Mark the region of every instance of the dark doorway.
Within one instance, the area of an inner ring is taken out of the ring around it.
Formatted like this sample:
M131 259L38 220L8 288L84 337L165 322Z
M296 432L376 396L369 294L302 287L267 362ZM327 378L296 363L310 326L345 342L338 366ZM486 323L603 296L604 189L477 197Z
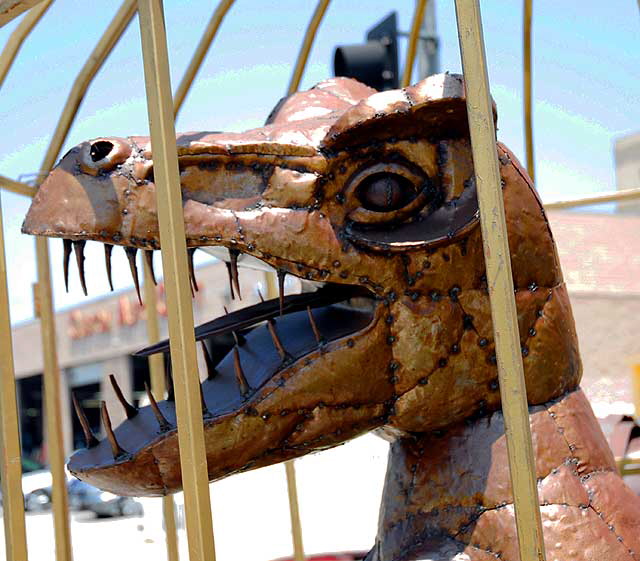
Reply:
M42 448L43 442L43 376L39 374L17 380L17 387L19 399L20 422L22 453L24 457L41 462L45 460Z
M140 406L140 401L144 399L144 404L147 404L145 388L145 382L150 385L150 372L147 357L142 357L130 356L130 360L133 386L132 399L136 407ZM159 397L155 396L159 399L163 399L163 396Z

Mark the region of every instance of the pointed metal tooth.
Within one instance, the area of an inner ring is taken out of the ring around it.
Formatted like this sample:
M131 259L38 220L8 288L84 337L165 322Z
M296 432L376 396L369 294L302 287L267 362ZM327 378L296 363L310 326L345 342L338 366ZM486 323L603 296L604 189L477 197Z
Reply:
M171 358L169 354L164 354L165 380L165 384L167 392L167 402L175 402L174 384L173 382L172 367Z
M318 345L322 345L324 343L324 339L320 333L312 313L310 306L307 306L307 310L309 319L311 326L313 332Z
M205 362L207 371L207 378L210 380L214 378L217 374L213 361L208 349L204 340L200 340L201 345L203 352Z
M153 250L144 250L144 256L150 272L150 276L152 281L154 285L157 285L157 282L154 270L153 259Z
M270 334L275 347L277 351L283 361L289 356L278 336L275 327L275 322L273 319L269 319L267 323L267 327Z
M239 282L239 277L237 261L240 251L236 250L229 249L230 265L231 276L232 284L239 299L242 300Z
M110 373L109 378L117 398L123 407L126 415L128 419L134 418L138 413L138 409L129 403L125 398L120 388L114 375Z
M257 290L259 298L260 298L261 303L265 303L263 302L265 301L263 296L259 288Z
M66 292L68 292L69 269L69 265L72 248L72 241L68 239L63 239L63 265L64 279Z
M87 291L85 275L84 264L84 248L86 244L86 240L80 240L76 241L73 241L73 247L76 257L76 261L79 273L80 280L83 291L85 296L87 296Z
M234 368L236 380L238 384L242 397L246 397L251 390L251 388L248 383L245 376L241 365L239 351L237 346L233 349L234 355Z
M154 414L162 432L165 432L172 429L172 427L168 420L163 415L158 405L156 400L151 391L148 384L145 381L145 390L147 394L150 404L152 410Z
M286 275L286 271L280 270L277 271L278 285L279 293L280 313L281 317L283 315L284 301L284 287Z
M233 276L230 262L225 262L228 274L230 291L231 299L235 301L235 294L233 286Z
M133 279L137 294L139 302L142 306L142 300L140 290L139 279L137 267L136 262L137 248L129 247L125 247L125 251L129 262L131 274Z
M114 459L117 459L128 453L123 449L121 447L117 441L115 434L112 428L111 421L108 412L106 404L104 401L101 401L101 416L103 425L106 433L107 439L111 446L112 452Z
M188 259L189 273L192 286L192 290L198 291L199 289L196 279L195 275L194 264L194 255L197 248L188 248Z
M105 263L108 281L109 282L110 290L112 291L114 290L113 286L112 277L111 260L113 245L104 243L105 259Z
M76 396L75 392L72 392L72 401L77 415L84 433L87 448L91 448L97 446L99 443L99 441L91 430L90 425L85 413L79 403Z
M200 384L200 392L202 411L203 417L207 417L211 415L206 404L202 384Z

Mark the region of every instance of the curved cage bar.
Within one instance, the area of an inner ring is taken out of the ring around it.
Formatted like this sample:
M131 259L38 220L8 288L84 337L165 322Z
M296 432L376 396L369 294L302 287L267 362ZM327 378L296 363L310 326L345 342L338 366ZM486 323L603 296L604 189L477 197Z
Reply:
M290 83L287 91L288 95L295 93L299 87L317 31L331 0L319 0L318 4L311 19L304 36L300 51L296 61Z
M174 96L174 115L177 116L200 68L225 16L233 4L234 0L221 0L209 21L192 57Z
M412 73L416 55L417 47L420 37L420 32L427 3L428 0L416 0L416 6L412 22L412 25L408 40L407 51L404 70L401 82L401 87L407 87L410 85Z

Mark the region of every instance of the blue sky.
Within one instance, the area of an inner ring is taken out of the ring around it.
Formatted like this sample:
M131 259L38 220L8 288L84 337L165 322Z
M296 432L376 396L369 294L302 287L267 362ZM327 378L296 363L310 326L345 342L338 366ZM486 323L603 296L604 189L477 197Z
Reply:
M534 119L537 165L537 184L544 200L615 188L613 142L618 137L640 130L640 18L636 0L615 0L608 3L538 0L534 1ZM260 125L276 101L284 94L306 25L316 4L315 0L238 0L226 18L179 117L177 130L240 130ZM0 174L13 177L37 171L73 80L115 12L115 3L105 1L57 0L25 44L0 92ZM63 151L85 139L103 135L148 134L138 23L136 18L92 85ZM522 121L522 2L487 0L482 6L492 92L499 110L499 137L524 161ZM301 87L306 88L331 75L333 50L336 45L360 42L367 28L396 8L402 30L409 30L414 1L370 0L363 2L333 0L321 25ZM13 323L32 317L31 283L35 281L34 240L18 232L29 202L24 198L3 192L2 199ZM177 85L213 8L214 2L165 0L173 87ZM461 69L452 0L437 0L437 22L441 43L442 69L458 73ZM64 292L61 270L61 242L54 240L51 248L56 308L67 307L83 300L72 264L70 294ZM99 297L107 291L101 246L87 244L89 297ZM117 290L132 286L124 253L115 251L114 282ZM17 22L0 29L0 44L4 44Z

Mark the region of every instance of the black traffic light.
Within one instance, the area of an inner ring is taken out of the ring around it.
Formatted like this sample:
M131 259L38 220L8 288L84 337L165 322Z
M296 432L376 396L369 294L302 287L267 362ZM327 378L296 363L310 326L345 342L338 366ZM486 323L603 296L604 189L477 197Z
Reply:
M367 43L360 45L349 45L337 47L334 54L334 75L354 78L378 90L386 90L398 88L399 84L398 70L397 13L392 11L385 19L369 30L366 37Z

